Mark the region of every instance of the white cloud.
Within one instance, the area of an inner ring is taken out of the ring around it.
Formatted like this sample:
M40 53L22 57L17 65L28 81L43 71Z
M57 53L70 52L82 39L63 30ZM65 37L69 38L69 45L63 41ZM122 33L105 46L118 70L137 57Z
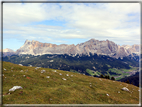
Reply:
M57 4L51 3L43 4L35 3L21 4L17 3L13 4L9 3L10 4L4 4L3 14L4 22L4 33L5 37L4 38L9 35L18 35L22 37L20 38L26 39L28 38L33 39L38 38L43 39L48 41L65 42L67 42L62 40L63 39L67 39L80 38L84 39L95 38L101 40L105 40L109 38L111 40L119 44L126 43L124 42L129 40L129 41L133 42L128 44L133 44L139 42L140 34L140 4L138 3L108 3L98 4L94 5L93 3L88 4L88 5L80 3L81 4L67 3L63 3ZM62 21L64 24L64 26L56 25L48 25L48 23L42 24L41 23L37 24L37 22L46 21L44 20L49 20ZM15 36L11 36L12 38ZM17 38L16 36L14 37Z

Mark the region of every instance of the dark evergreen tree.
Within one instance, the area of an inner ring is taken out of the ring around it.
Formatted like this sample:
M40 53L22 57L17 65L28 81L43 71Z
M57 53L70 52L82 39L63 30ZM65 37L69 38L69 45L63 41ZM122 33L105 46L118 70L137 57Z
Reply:
M109 75L105 75L105 77L103 78L110 79L110 76Z
M96 73L94 76L95 77L97 77Z
M100 78L104 78L104 75L102 74L101 73Z
M124 82L130 84L130 83L128 79L126 79L128 80Z
M111 80L115 80L115 78L113 77L111 77Z
M108 76L106 74L104 78L108 79Z

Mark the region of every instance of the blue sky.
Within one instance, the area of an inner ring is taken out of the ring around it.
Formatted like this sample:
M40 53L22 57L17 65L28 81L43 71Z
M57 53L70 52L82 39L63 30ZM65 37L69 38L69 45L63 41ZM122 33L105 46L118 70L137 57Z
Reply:
M51 43L59 45L62 44L76 44L84 42L92 38L99 40L105 40L107 39L114 42L119 45L127 45L140 44L140 3L87 3L89 4L81 3L23 3L25 4L17 3L4 3L3 6L3 49L8 48L15 50L19 49L23 45L26 40L36 40L45 43Z

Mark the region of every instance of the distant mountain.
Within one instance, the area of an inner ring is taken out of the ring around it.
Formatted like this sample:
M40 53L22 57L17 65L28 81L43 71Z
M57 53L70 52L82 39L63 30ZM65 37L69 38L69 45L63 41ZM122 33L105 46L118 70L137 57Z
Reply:
M8 56L10 56L16 54L16 52L11 49L7 48L5 49L3 49L3 57Z
M105 41L101 41L93 39L90 40L80 44L74 45L75 44L70 45L64 44L59 45L48 43L42 43L37 41L31 40L33 41L26 40L23 46L19 47L21 48L16 51L16 54L20 55L21 54L41 55L46 54L62 54L75 55L79 54L80 56L84 54L85 55L89 55L89 53L94 54L103 55L107 55L114 58L122 58L129 55L133 56L133 54L139 55L139 45L131 45L133 46L126 45L120 46L111 41L107 40Z

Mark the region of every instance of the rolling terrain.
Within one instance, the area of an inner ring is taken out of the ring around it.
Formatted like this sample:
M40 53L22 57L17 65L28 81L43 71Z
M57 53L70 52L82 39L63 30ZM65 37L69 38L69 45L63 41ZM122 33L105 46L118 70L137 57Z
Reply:
M74 72L81 73L86 75L93 76L95 75L98 76L102 74L105 75L113 76L118 80L125 77L125 76L129 76L139 71L138 65L139 67L139 62L136 60L139 60L139 57L132 57L130 56L122 58L124 59L118 58L119 59L113 58L105 55L101 55L93 54L95 55L90 54L89 56L87 55L78 56L80 55L72 56L70 56L66 54L62 55L54 54L46 54L44 55L40 55L36 56L32 55L15 55L3 57L3 61L11 62L17 64L24 64L22 65L27 66L31 65L35 67L40 67L57 69Z
M100 78L93 77L71 72L61 70L46 68L41 68L26 66L22 66L8 62L3 61L2 75L3 85L2 89L3 91L2 96L3 94L2 100L3 104L139 104L139 88L131 84ZM9 92L9 90L14 86L20 86L24 89L20 89L13 92ZM130 90L128 91L130 92L121 90L124 87L126 87Z

